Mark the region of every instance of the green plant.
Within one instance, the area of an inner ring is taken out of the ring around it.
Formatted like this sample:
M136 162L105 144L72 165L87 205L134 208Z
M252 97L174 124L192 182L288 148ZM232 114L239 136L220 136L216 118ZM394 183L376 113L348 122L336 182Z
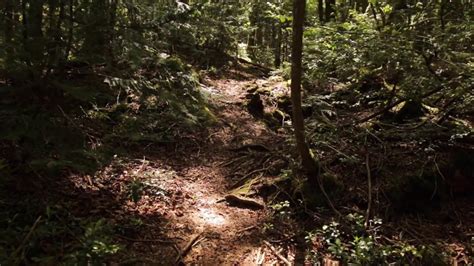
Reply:
M407 263L420 262L424 251L425 247L418 248L403 241L391 242L383 242L380 237L380 232L382 225L382 220L377 218L370 220L368 226L364 226L364 217L359 214L356 213L347 215L341 223L334 221L328 224L324 225L319 229L307 234L306 240L310 246L309 254L312 260L317 261L323 258L324 253L345 263L354 263L360 265L374 265L396 263Z
M140 180L136 178L128 185L128 197L135 203L137 203L141 199L143 192L144 187L145 189L145 184Z
M87 222L82 226L84 231L83 236L79 238L81 245L76 251L67 256L68 263L78 264L101 265L107 257L107 256L115 254L120 250L120 246L115 244L111 240L112 230L111 226L107 224L106 220L101 219L97 221Z

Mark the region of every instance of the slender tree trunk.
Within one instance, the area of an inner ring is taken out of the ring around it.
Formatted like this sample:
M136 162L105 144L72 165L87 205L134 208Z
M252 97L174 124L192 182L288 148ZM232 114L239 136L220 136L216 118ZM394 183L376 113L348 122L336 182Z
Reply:
M44 49L43 26L43 16L44 0L30 0L27 14L28 18L27 24L28 32L28 44L27 49L30 55L33 65L35 69L36 75L40 72L42 67L44 56Z
M27 15L27 0L22 0L21 3L21 13L22 17L21 17L23 29L22 30L22 43L23 47L22 47L25 52L28 52L29 38L29 28L28 30L29 19ZM24 56L24 60L27 65L31 68L32 64L30 56ZM34 76L30 77L33 78L33 77Z
M69 18L68 33L66 47L64 53L64 61L67 62L72 48L74 36L74 5L75 1L73 0L69 0Z
M117 18L117 12L118 4L117 0L111 0L109 11L110 12L109 17L109 23L107 31L108 33L109 42L107 48L108 58L107 56L109 65L114 66L115 64L115 57L113 44L116 36L115 35L115 26Z
M318 17L321 24L323 24L325 20L324 15L324 11L323 0L318 0Z
M310 150L305 138L305 130L304 119L302 110L301 95L302 65L303 37L303 28L305 17L306 0L294 0L293 5L293 25L292 52L291 59L292 63L291 76L291 96L293 112L293 124L297 147L299 153L302 160L303 169L308 172L311 184L318 184L318 165L317 163L311 154Z
M279 68L281 65L281 55L282 37L282 27L281 23L277 22L275 26L275 33L276 35L274 49L275 49L275 53L274 64L276 68Z
M336 18L335 17L335 5L336 1L334 0L325 0L325 21L328 22L332 19Z
M12 44L14 28L13 17L13 7L12 0L7 0L4 4L4 35L5 41L4 39L5 49L5 60L6 66L7 72L12 64L13 58L13 42Z

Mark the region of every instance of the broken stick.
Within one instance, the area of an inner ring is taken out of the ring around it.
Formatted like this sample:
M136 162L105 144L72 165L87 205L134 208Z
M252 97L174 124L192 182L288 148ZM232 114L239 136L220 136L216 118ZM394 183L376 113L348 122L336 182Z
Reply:
M190 241L189 241L178 255L176 259L176 264L177 264L183 260L185 256L189 253L193 246L194 246L206 238L204 237L200 237L204 234L203 233L202 231L201 233L197 234L190 239Z
M281 253L267 241L263 241L263 242L274 254L276 256L287 265L290 266L292 265L284 256L280 254Z

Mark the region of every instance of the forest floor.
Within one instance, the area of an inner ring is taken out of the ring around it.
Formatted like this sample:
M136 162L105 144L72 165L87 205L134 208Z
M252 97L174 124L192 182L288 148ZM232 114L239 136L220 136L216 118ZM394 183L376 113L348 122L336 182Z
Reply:
M135 210L141 217L149 217L144 223L144 227L132 237L120 237L121 241L136 258L123 258L127 260L170 265L180 260L186 263L205 265L253 265L263 246L261 233L268 214L266 208L260 208L260 199L254 199L257 206L242 204L224 200L241 178L251 174L257 175L259 165L271 161L269 154L285 141L285 134L276 132L268 128L266 124L250 114L246 106L248 90L257 86L278 86L278 81L270 81L251 74L235 70L227 73L225 78L207 78L204 83L217 121L208 131L204 138L190 144L185 144L151 155L144 153L120 162L122 169L118 170L112 167L104 172L104 176L113 176L112 172L118 172L119 178L127 179L138 176L146 186L147 193L136 203L129 202L125 208ZM252 194L247 190L246 195Z
M465 163L466 172L460 171L450 158L454 155L469 161L473 150L468 142L447 146L452 132L432 126L428 120L418 124L415 132L411 124L394 126L380 123L378 135L371 140L365 128L334 125L328 129L324 125L307 123L313 139L322 139L317 147L325 173L334 176L335 184L327 184L330 197L325 198L312 187L306 193L298 178L288 178L299 171L292 172L291 126L288 122L289 88L282 77L264 75L259 67L236 65L217 76L207 76L200 80L215 122L192 131L173 131L174 124L166 125L174 138L168 142L122 143L112 142L118 153L89 175L63 170L64 178L49 179L33 170L29 179L16 178L8 200L19 210L8 209L14 214L31 209L25 230L38 233L38 250L66 260L72 247L82 248L88 258L98 248L107 261L128 265L188 265L274 265L285 260L300 266L305 260L302 246L309 243L305 237L315 229L331 223L337 215L326 205L329 198L342 214L365 213L367 206L367 169L376 176L373 188L374 200L373 215L384 215L384 240L379 244L403 248L402 243L409 243L420 247L426 244L448 249L455 260L468 264L472 249L474 210L472 204L470 163ZM335 123L345 124L374 112L373 107L353 109L342 106L338 112ZM355 98L337 91L316 92L329 101L340 103L346 97ZM409 177L418 181L423 173L428 180L435 180L434 187L411 185ZM326 258L320 239L316 239L309 248ZM449 195L440 188L450 178L458 178ZM73 127L82 129L80 119L74 120L64 113L60 113ZM93 123L84 119L88 126L87 136L94 139ZM106 243L119 244L122 248L117 254ZM305 208L310 201L314 204L312 210ZM21 237L12 236L15 241L24 242ZM27 250L22 243L16 250ZM352 241L349 234L342 241Z

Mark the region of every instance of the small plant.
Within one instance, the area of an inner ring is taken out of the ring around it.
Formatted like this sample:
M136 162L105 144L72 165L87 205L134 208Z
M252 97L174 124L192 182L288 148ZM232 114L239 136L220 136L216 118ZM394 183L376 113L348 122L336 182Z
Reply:
M110 236L112 232L110 225L107 225L105 220L102 219L94 222L89 222L83 225L84 233L80 240L82 245L77 251L69 255L69 260L67 260L73 264L86 265L100 265L105 260L107 256L115 254L120 250L120 246L112 243Z
M141 199L145 185L144 183L137 179L134 179L128 186L128 197L135 203L137 203Z
M291 213L290 205L289 201L283 201L272 205L270 207L276 214L277 216L282 217L288 217Z
M354 263L358 265L374 265L396 263L412 263L422 258L421 254L425 247L419 249L414 246L404 242L394 243L385 243L380 240L380 231L382 224L382 220L378 218L371 219L366 227L364 223L364 217L357 213L347 215L343 224L334 221L328 224L324 225L319 229L309 233L306 237L306 240L311 247L308 253L310 260L316 262L328 255L345 263Z

